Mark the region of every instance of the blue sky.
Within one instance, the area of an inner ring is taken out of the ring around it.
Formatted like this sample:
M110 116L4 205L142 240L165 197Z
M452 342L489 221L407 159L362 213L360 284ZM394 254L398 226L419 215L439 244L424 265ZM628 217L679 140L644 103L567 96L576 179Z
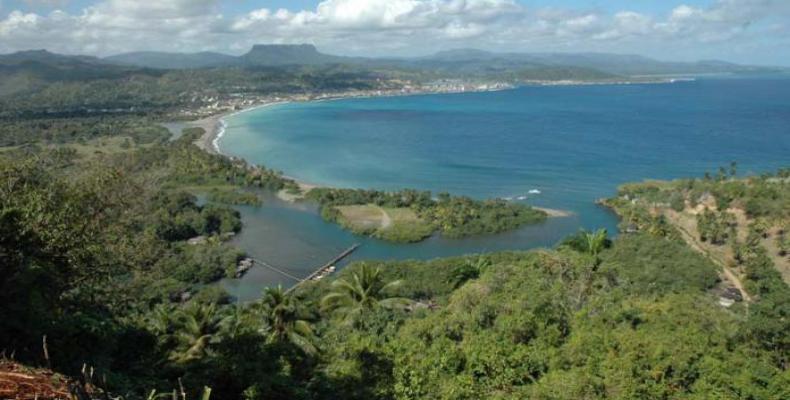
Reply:
M242 53L255 43L311 43L329 53L355 55L421 55L452 48L478 48L496 51L608 52L641 54L667 60L719 59L750 64L790 65L790 0L411 0L0 0L0 53L43 47L56 52L104 55L136 50L189 51L218 51L236 54Z

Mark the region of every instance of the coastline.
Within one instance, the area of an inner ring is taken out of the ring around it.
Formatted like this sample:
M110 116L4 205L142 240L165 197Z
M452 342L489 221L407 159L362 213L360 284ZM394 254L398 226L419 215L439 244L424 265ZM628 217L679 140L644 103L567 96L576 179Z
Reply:
M188 123L187 126L201 128L204 130L204 134L193 143L202 150L212 154L220 154L213 146L213 144L220 135L221 125L221 120L224 114L218 114L216 115L207 117L194 121Z
M418 96L425 95L474 93L504 91L526 86L569 86L612 85L653 84L671 84L679 82L696 80L692 78L684 78L680 79L663 77L658 79L636 80L588 81L567 80L551 81L525 81L518 85L510 84L502 84L478 89L474 88L467 90L454 90L430 89L404 92L400 91L380 91L376 94L351 92L339 94L322 95L314 98L304 99L294 99L267 101L236 110L222 112L187 123L188 126L204 128L205 133L194 143L200 148L212 154L224 155L219 148L219 142L224 134L226 125L224 118L275 105L286 104L294 102L318 102L351 99L360 99L386 97ZM289 177L300 185L316 187L316 185L308 184Z
M194 121L186 123L191 127L198 127L204 129L204 134L193 143L201 149L211 154L215 154L225 156L227 156L220 151L219 142L224 135L227 124L224 119L228 117L238 115L243 113L270 106L289 103L291 101L274 101L259 104L239 110L220 113Z
M574 215L574 213L570 211L543 207L531 206L534 209L545 212L549 218L563 218L570 217Z
M408 92L381 92L377 94L353 92L320 96L313 98L303 99L295 98L282 100L266 101L240 109L222 112L187 123L189 127L199 127L204 129L204 134L193 143L201 149L209 153L226 157L233 157L222 152L220 148L220 141L225 133L227 125L225 118L251 111L271 106L296 102L317 102L354 99L432 95L437 94L453 94L513 90L523 86L545 86L592 85L663 84L671 84L679 81L675 79L662 79L646 81L568 81L526 82L519 86L501 86L493 88L474 90L445 91L441 90L428 90ZM287 175L281 176L292 181L299 187L301 193L293 193L283 189L277 193L277 197L286 202L295 202L303 198L305 193L312 189L330 186L306 182ZM566 218L576 215L572 211L542 207L532 206L532 208L545 212L549 218Z

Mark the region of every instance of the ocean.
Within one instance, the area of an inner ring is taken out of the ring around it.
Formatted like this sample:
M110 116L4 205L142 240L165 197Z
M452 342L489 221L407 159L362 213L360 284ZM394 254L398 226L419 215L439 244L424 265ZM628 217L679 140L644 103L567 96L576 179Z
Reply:
M321 220L312 206L287 204L270 197L262 208L240 207L246 224L236 244L257 257L301 277L356 241L364 244L351 259L423 259L484 251L517 250L553 245L567 235L582 229L606 228L615 233L617 220L610 212L595 205L595 199L614 195L619 184L635 181L700 176L736 161L740 175L755 174L790 166L790 76L732 76L657 84L550 86L528 86L506 91L355 99L273 105L226 118L226 132L218 143L223 153L276 169L305 182L339 187L389 189L415 188L480 198L499 197L572 212L572 217L554 219L507 234L459 240L432 238L420 244L395 245L353 235ZM263 286L292 283L277 273L257 267L241 281L225 281L226 288L242 300L256 297Z

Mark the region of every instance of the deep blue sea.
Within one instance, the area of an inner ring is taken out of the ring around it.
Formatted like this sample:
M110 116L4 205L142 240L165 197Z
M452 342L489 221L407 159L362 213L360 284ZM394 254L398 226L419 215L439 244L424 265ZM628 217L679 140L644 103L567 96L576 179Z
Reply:
M616 220L609 212L593 204L596 199L613 195L618 185L632 181L699 176L737 160L740 174L755 174L790 165L790 76L702 78L668 84L561 86L531 86L495 92L356 99L276 105L226 118L227 129L219 144L224 153L283 171L288 175L307 182L340 187L390 189L415 188L478 197L524 197L529 204L572 211L574 215L502 235L458 241L435 238L415 245L392 245L352 235L322 221L311 206L289 205L270 199L262 209L242 208L246 225L238 243L252 254L301 275L331 258L334 253L358 240L365 244L353 258L427 258L482 251L550 246L577 229L605 227L614 232ZM242 298L255 295L263 285L289 282L273 273L257 269L244 280L225 285Z

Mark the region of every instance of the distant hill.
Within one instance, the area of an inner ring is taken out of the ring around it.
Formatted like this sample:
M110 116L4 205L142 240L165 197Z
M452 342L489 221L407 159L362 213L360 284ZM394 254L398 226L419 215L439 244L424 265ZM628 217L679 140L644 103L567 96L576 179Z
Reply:
M403 58L377 58L345 57L321 53L314 45L303 44L299 45L256 45L246 54L239 56L208 52L198 53L178 53L144 52L127 53L105 58L104 62L120 65L162 69L188 69L230 66L245 67L268 66L344 64L371 67L386 67L418 69L447 73L482 75L488 74L519 73L526 71L558 69L572 72L577 76L588 76L592 78L604 78L608 76L619 76L718 73L760 71L767 71L771 68L747 66L713 60L694 62L666 62L638 55L597 53L497 53L474 49L456 49L444 51L425 57Z
M313 45L305 44L300 45L256 45L246 54L240 57L241 62L245 65L260 66L304 65L336 64L339 63L356 63L360 60L350 58L325 54L320 52Z
M359 61L351 58L325 54L320 52L312 45L304 44L300 45L255 45L247 54L236 56L213 52L189 53L143 52L124 53L104 58L104 61L112 64L161 69L192 69L236 66L247 67L264 66L315 65L345 63L352 64Z
M102 79L113 79L126 76L134 72L139 72L138 69L126 67L111 65L96 57L84 56L70 56L57 54L42 50L24 51L0 56L0 96L8 95L37 89L52 82L61 81L78 81Z
M158 69L188 69L214 67L232 65L238 62L238 57L216 52L180 53L154 52L134 52L120 54L104 58L104 61L112 64L133 66Z
M704 73L739 72L746 71L753 68L728 63L718 62L701 63L665 62L638 55L630 55L599 53L539 53L524 55L526 59L551 65L573 65L582 67L593 68L612 73L623 75L687 74Z
M528 65L557 66L593 69L606 73L625 76L644 75L718 73L760 71L775 70L768 67L745 66L716 60L708 60L691 63L685 62L666 62L638 55L599 53L496 53L473 49L456 49L439 52L433 55L418 59L424 64L432 63L439 65L448 63L463 64L471 64L483 62L489 62Z
M103 64L102 60L98 58L90 56L74 55L63 55L50 52L46 50L29 50L6 54L0 54L0 65L7 65L5 66L34 62L44 63L52 65L61 64L71 64L79 62L85 64Z
M311 69L321 66L331 69L351 67L356 73L384 73L390 76L406 76L419 80L432 80L444 78L469 78L513 81L548 80L603 80L644 75L762 72L789 71L785 69L739 65L721 61L708 60L691 63L658 61L644 56L596 53L495 53L474 49L458 49L440 52L430 56L410 58L359 58L330 55L320 52L312 44L297 45L256 45L246 54L238 56L209 52L191 53L140 52L120 54L102 59L97 57L55 54L44 50L24 51L0 56L0 97L38 90L53 82L76 82L124 78L135 75L160 76L168 72L187 69L242 68L254 69L259 67L280 68L299 66ZM212 79L220 81L229 77L206 71Z
M424 57L420 59L437 61L454 62L474 60L489 60L501 56L496 53L486 51L477 49L468 49L455 49L438 52L430 56Z

